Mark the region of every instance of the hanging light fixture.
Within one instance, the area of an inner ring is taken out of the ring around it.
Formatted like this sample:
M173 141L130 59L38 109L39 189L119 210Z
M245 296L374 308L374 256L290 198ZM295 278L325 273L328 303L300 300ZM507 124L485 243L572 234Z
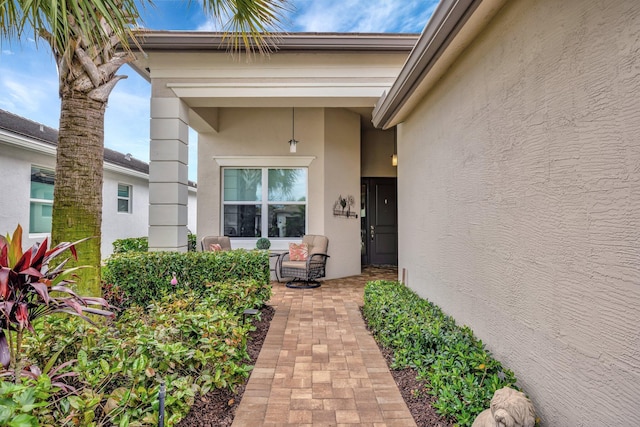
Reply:
M298 143L298 142L295 138L295 107L292 107L292 136L291 140L289 140L290 149L290 153L296 153L296 147Z

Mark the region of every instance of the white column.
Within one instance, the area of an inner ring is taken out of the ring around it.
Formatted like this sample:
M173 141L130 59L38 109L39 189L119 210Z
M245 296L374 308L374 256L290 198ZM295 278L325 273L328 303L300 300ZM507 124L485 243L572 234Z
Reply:
M188 213L188 107L178 98L152 98L151 101L149 187L149 251L175 251L186 252L188 247L187 235Z

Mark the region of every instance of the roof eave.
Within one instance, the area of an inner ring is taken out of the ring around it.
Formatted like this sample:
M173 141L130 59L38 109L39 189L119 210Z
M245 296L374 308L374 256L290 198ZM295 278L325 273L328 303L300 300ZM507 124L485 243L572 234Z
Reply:
M443 74L458 56L482 29L507 0L442 0L429 21L404 65L398 77L388 92L380 98L374 109L372 121L375 127L388 129L402 122L417 102Z
M354 33L273 33L267 39L271 53L284 52L359 52L368 53L411 52L420 34L388 34ZM229 52L229 47L224 33L216 32L182 31L151 31L141 30L138 42L143 52L135 54L139 59L129 64L135 71L150 82L150 73L145 60L148 52Z
M272 33L264 38L273 51L370 51L387 51L410 52L420 34L383 34L361 33ZM143 51L183 51L187 50L206 51L229 51L228 43L229 37L219 32L179 31L140 31L139 42Z

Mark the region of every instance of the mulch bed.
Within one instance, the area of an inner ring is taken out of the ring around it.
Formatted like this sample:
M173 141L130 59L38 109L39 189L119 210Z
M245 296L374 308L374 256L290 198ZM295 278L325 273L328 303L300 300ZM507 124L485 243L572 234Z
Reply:
M190 411L184 419L179 422L178 427L228 427L232 424L236 409L240 402L248 380L246 382L237 386L234 393L227 389L216 389L201 397L197 397ZM250 358L249 364L254 365L257 359L267 334L270 324L275 312L274 308L267 305L261 309L260 319L255 318L252 323L257 329L251 332L247 341L247 348Z
M246 382L237 386L234 393L228 390L214 390L204 396L197 398L190 412L177 426L182 427L231 427L236 409L240 402L246 386ZM417 373L413 370L408 368L401 370L391 370L392 375L418 427L451 427L451 423L439 416L431 404L433 397L428 394L424 384L416 379ZM260 320L254 320L255 331L251 332L247 343L249 355L251 359L250 364L255 364L268 331L275 309L270 306L265 306L261 311ZM390 350L380 347L382 353L389 366L394 358Z

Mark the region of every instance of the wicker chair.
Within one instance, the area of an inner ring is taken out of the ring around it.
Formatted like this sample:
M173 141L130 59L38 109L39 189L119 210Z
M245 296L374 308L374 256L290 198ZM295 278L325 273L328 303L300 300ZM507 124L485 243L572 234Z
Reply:
M205 236L201 241L201 247L202 251L210 251L211 245L216 244L220 245L222 251L232 250L229 236Z
M282 278L292 278L285 285L290 288L300 288L302 289L319 287L321 283L316 280L325 276L326 272L326 262L329 257L327 254L328 244L328 237L319 235L303 235L302 243L306 244L308 248L308 258L304 261L294 261L290 260L290 253L286 252L280 255L277 261L276 269Z

